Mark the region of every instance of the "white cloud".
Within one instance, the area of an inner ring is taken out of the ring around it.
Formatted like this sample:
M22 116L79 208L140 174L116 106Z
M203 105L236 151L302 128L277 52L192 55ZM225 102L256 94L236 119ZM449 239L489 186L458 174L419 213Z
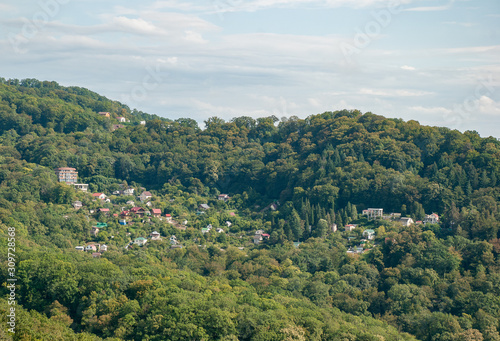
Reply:
M448 4L439 6L426 6L409 8L404 10L405 11L418 12L440 11L442 11L451 9L455 0L450 0Z
M414 71L417 69L414 67L405 65L400 67L402 68L401 69L410 71Z
M207 6L197 5L194 4L186 1L168 0L165 0L161 1L155 1L150 7L151 9L158 10L164 9L184 11L202 11L206 10Z
M131 19L126 17L120 16L121 17L116 17L112 19L112 21L108 27L113 27L120 29L130 32L145 34L156 34L160 33L160 29L153 24L141 18L137 19Z
M418 105L416 106L412 106L407 109L405 113L408 116L419 121L421 124L435 126L444 126L448 127L452 129L464 129L464 121L469 118L463 115L458 113L451 109L447 107L439 106L422 106Z
M487 96L481 96L479 100L477 102L478 107L481 114L491 116L496 116L500 119L500 102L496 102L496 101Z
M423 91L416 91L401 89L370 89L364 88L359 91L359 94L364 95L376 96L387 97L415 97L431 95L433 92Z
M13 11L17 8L15 6L8 4L0 4L0 11L3 12L9 11Z
M207 41L203 39L202 35L197 32L191 31L185 31L185 35L184 37L187 41L199 44L200 43L207 43Z
M442 11L447 10L451 7L447 6L427 6L425 7L415 7L406 9L403 11L416 12L421 12L438 11Z
M58 38L52 37L49 38L52 42L60 46L64 46L68 49L78 48L84 50L89 48L94 49L98 49L105 48L106 44L96 39L90 38L92 37L82 36L69 35L65 35Z
M316 98L309 98L308 101L311 106L317 108L321 108L322 106L321 101Z
M255 0L251 1L235 0L212 0L213 12L237 12L241 11L246 12L254 12L262 9L277 8L295 8L300 6L314 8L333 8L346 7L355 8L386 7L395 7L413 2L415 0L401 0L397 1L391 0Z
M439 115L448 114L452 113L452 110L448 108L442 107L431 107L415 106L408 108L413 111L428 115Z
M435 49L434 51L439 53L454 54L466 54L481 53L485 53L489 52L497 54L500 56L500 45L490 45L486 46L472 46L455 48Z
M166 60L162 58L158 58L156 61L159 63L166 64L177 65L179 60L178 57L168 57Z
M471 27L479 25L477 23L467 22L460 22L452 21L450 22L444 22L444 24L450 25L454 25L466 27Z
M188 29L202 31L217 31L221 29L218 26L205 20L198 16L193 14L188 14L172 12L150 11L142 11L140 14L141 17L156 23L156 25L168 30L172 31L176 31Z

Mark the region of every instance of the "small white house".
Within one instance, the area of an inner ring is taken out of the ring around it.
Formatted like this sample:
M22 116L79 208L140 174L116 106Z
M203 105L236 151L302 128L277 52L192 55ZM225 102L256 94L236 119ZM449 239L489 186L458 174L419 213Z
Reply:
M226 202L231 198L226 194L222 194L218 195L218 200L222 200L222 201Z
M143 202L151 198L152 198L152 196L151 192L147 191L145 191L140 194L142 195L139 195L139 200L140 198L141 202Z
M133 195L134 193L134 188L128 188L123 191L123 195Z
M431 213L433 214L427 215L425 216L424 223L438 224L437 223L439 222L439 215L435 213Z
M356 225L354 224L347 224L349 225L345 225L345 230L346 232L350 232L354 230L356 227Z
M146 244L147 243L147 239L143 237L140 237L136 238L133 242L133 244L135 244L139 246L142 246Z
M372 229L368 229L363 231L363 237L369 240L373 240L375 237L375 231Z
M151 233L150 234L151 240L161 240L161 236L159 232L155 231Z
M409 226L413 224L414 224L414 222L412 218L407 217L403 217L398 221L404 226Z

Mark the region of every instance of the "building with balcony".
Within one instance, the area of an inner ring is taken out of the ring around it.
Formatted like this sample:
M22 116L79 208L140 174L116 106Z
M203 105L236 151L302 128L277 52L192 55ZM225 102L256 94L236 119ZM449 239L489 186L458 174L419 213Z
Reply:
M382 218L383 214L383 209L381 208L368 208L367 210L363 210L361 214L365 215L370 219Z
M77 182L78 173L75 168L66 167L56 168L55 171L59 182L64 182L68 184L76 184Z
M88 190L88 184L80 184L74 183L73 185L75 189L82 190L80 191L87 192Z

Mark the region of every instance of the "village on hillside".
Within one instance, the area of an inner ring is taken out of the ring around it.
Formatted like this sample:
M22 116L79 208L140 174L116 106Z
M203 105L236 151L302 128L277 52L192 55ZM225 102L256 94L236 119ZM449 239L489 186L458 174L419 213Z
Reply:
M72 204L74 210L85 210L88 222L88 240L82 241L82 245L75 246L75 250L89 252L97 259L112 246L118 248L131 249L145 246L149 243L166 242L171 249L182 248L185 243L206 247L202 242L206 236L213 235L217 241L227 241L229 237L241 249L255 245L265 245L271 237L258 223L237 233L231 227L239 218L235 209L224 209L227 217L221 225L216 222L201 225L207 213L221 208L213 208L208 202L199 204L190 215L185 214L174 217L172 212L165 209L166 203L145 188L120 185L120 189L107 193L99 192L89 193L89 184L78 183L78 170L70 167L61 167L54 170L59 181L74 187L77 191L82 193L93 204L86 208L82 200L75 200ZM364 253L384 241L385 225L392 224L407 226L425 224L439 224L439 217L436 213L426 214L424 220L416 221L409 217L402 217L400 212L386 214L382 208L367 208L355 220L340 227L333 223L328 226L329 233L338 233L347 240L347 253L352 255ZM214 199L215 203L230 203L231 197L227 194L220 194ZM184 231L188 229L194 233L187 234L192 238L180 240L174 231ZM279 207L279 201L271 203L261 211L276 211ZM117 245L114 240L126 240L122 245ZM295 247L300 247L301 240L293 242ZM193 216L194 222L188 221ZM312 226L306 226L310 230Z

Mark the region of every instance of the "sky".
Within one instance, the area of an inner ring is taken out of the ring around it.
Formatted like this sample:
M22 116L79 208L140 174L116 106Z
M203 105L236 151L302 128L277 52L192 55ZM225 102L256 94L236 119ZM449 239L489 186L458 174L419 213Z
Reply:
M32 78L55 81L64 86L81 86L145 112L173 119L189 117L201 123L213 115L228 120L241 116L260 117L274 115L279 118L294 116L301 118L327 111L353 109L405 120L417 120L422 124L477 131L480 135L500 137L500 1L496 0L208 0L187 1L171 0L149 1L113 0L4 0L0 5L0 78Z

